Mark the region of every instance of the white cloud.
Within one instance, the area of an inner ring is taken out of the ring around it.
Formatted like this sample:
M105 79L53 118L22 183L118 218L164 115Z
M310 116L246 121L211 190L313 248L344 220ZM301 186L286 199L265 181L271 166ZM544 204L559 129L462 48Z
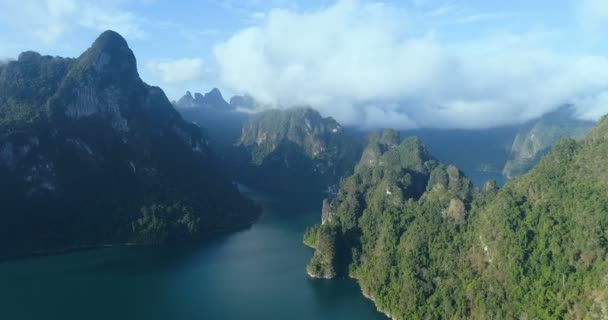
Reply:
M576 2L578 6L578 16L579 22L583 28L588 30L599 31L603 31L605 32L608 28L608 1L604 0L579 0Z
M110 29L116 31L129 38L143 38L145 34L140 25L142 23L142 19L138 18L133 12L109 10L105 9L92 4L86 4L81 7L82 12L80 13L79 22L80 25L86 27L99 31L104 31Z
M146 63L146 67L150 73L159 78L163 82L167 84L174 84L184 82L200 80L204 78L205 72L205 65L202 59L196 58L181 58L183 59L155 61L149 61Z
M6 0L0 0L0 25L6 30L10 30L26 37L29 36L46 44L52 44L57 43L59 39L71 30L83 27L99 31L110 29L115 30L130 38L142 37L144 33L140 26L142 22L135 14L112 6L110 2L103 2L88 0L24 0L20 1Z
M223 83L236 92L247 92L262 102L281 105L309 104L345 123L367 126L388 126L406 128L415 126L477 128L517 123L541 115L566 103L576 103L580 116L590 118L608 112L608 104L603 104L608 87L608 60L605 56L565 55L551 48L551 34L535 33L514 34L504 32L461 40L455 43L447 42L434 35L421 33L395 9L385 4L344 0L325 8L311 11L271 10L257 26L242 30L214 48ZM453 9L440 9L439 13L444 14Z

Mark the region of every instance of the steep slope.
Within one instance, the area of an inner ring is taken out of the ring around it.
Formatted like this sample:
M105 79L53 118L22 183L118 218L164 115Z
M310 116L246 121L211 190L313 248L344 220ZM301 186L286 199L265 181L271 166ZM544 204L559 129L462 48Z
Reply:
M395 243L407 228L407 224L418 223L445 224L445 221L461 222L465 217L465 210L469 207L473 190L471 181L453 166L445 166L429 155L427 149L418 138L412 137L400 142L399 133L390 129L380 134L371 134L360 162L352 176L344 180L336 197L325 205L322 225L311 228L306 236L308 244L317 249L307 269L312 276L326 278L348 274L350 269L350 274L360 279L366 293L375 285L374 279L367 279L366 275L385 276L382 259L393 254ZM427 221L430 216L416 217L416 210L432 208L438 214L433 221ZM375 268L379 268L372 273L365 271Z
M239 145L246 150L255 168L252 172L251 180L258 180L263 178L266 187L282 189L322 190L337 182L351 171L360 153L360 146L358 140L349 135L333 118L324 118L316 111L310 108L294 108L285 110L275 109L253 114L243 127Z
M392 166L403 171L393 175L380 165L374 167L384 175L362 174L360 166L353 176L345 180L338 195L325 210L325 223L309 230L304 241L317 249L307 269L312 276L325 277L347 274L358 279L364 293L374 300L379 309L396 319L428 318L525 319L604 319L608 317L608 176L608 118L604 118L582 141L564 139L528 174L510 181L499 191L493 183L488 183L482 191L472 191L469 182L454 169L433 169L432 161L416 155L423 155L419 148L408 148L407 156L396 156L392 150L381 157L392 154L392 158L420 159L405 166ZM402 191L399 181L414 181L412 172L422 172L421 184L427 181L425 192L417 199L415 193Z
M482 265L479 271L481 277L488 280L486 285L492 285L497 289L489 294L489 298L507 301L501 305L489 305L489 309L496 307L496 312L524 315L530 318L578 318L603 319L608 317L608 265L607 261L608 243L608 162L608 119L604 118L581 142L566 138L556 145L528 174L508 183L488 205L483 207L474 223L474 231L482 239L493 257L492 263Z
M249 167L249 158L246 151L241 148L237 145L241 135L242 129L250 114L245 112L240 112L237 107L227 108L224 106L225 102L222 97L214 105L204 104L197 104L187 108L179 108L177 109L185 120L193 122L202 126L209 138L209 146L219 160L220 168L231 180L242 181L241 176L244 168ZM218 89L218 96L222 96ZM204 96L212 95L210 92Z
M565 107L548 114L526 125L519 131L514 139L511 149L509 157L502 171L504 176L508 178L512 178L523 174L530 170L561 138L570 138L579 139L583 137L590 131L594 124L594 122L578 120L573 116L572 112L569 108Z
M245 226L255 219L257 212L251 202L245 199L215 170L213 157L207 147L208 142L198 126L185 122L172 106L160 88L147 85L139 78L135 57L124 39L115 32L107 31L100 35L90 48L77 59L54 58L31 52L22 53L18 59L0 67L0 181L0 220L0 257L99 244L133 242L158 242L167 240L208 236L214 233Z

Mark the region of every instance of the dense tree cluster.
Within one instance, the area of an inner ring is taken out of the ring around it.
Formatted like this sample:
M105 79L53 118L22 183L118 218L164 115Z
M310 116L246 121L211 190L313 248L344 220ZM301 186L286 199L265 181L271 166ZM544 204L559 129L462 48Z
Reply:
M439 164L426 153L423 145L416 139L410 138L388 148L378 148L377 136L370 138L369 153L378 160L369 163L370 155L359 164L353 175L344 181L338 194L331 202L333 217L307 234L306 242L315 244L312 238L316 233L316 249L307 271L314 276L350 276L356 278L365 294L373 298L379 308L397 319L462 319L467 318L488 319L509 318L532 319L604 319L608 317L608 160L608 119L603 119L587 137L579 142L567 139L561 142L528 174L510 181L499 191L494 183L487 183L481 191L472 188L470 181L456 167Z

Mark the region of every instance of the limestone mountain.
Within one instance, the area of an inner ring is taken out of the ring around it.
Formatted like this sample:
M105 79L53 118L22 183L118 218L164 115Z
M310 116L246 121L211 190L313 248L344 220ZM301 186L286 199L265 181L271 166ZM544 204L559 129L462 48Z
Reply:
M223 97L221 93L218 88L213 88L211 91L205 94L197 93L193 96L191 92L187 91L185 95L173 104L180 109L205 108L221 110L231 110L235 108L226 101Z
M238 95L231 98L229 103L233 108L238 109L245 109L252 110L256 108L259 104L252 96L246 94L241 96Z
M359 141L344 130L345 129L332 118L324 118L316 111L310 108L294 108L284 110L274 109L252 114L242 129L239 145L246 150L252 164L256 167L252 179L256 180L260 176L267 184L283 189L288 189L307 186L306 189L321 190L337 182L351 171L360 155L361 149Z
M548 153L552 146L556 144L561 138L569 138L580 139L592 129L594 122L580 120L576 119L568 107L564 107L557 110L527 124L518 132L513 141L510 151L509 157L503 169L503 175L508 178L512 178L523 174L530 170L542 157Z
M366 166L359 165L352 176L344 180L336 197L324 204L322 224L308 230L303 241L316 249L307 270L312 276L326 278L348 275L357 279L365 295L373 300L379 309L394 319L412 319L416 318L443 319L604 319L608 317L608 213L608 118L604 117L588 135L579 141L567 138L562 140L527 174L510 180L499 190L493 182L486 183L482 191L472 188L470 181L455 168L439 164L429 156L415 139L407 139L399 146L381 154L377 161Z
M380 133L371 134L360 162L353 175L344 180L335 198L325 201L322 224L307 231L307 244L317 249L307 269L313 277L329 278L346 275L356 267L373 268L378 261L383 247L392 246L401 224L414 221L414 214L401 215L399 210L407 210L416 211L428 205L441 214L434 223L439 223L441 219L458 223L464 220L474 192L471 181L455 167L443 165L430 155L421 141L414 136L401 141L398 131L386 130ZM350 272L352 276L358 277L367 294L366 277Z
M134 55L123 38L115 32L108 31L101 34L89 49L76 59L44 56L34 52L25 52L16 60L0 66L0 181L0 256L4 256L103 244L131 242L157 242L176 239L200 237L248 225L255 219L257 212L251 202L247 200L215 170L215 159L208 147L208 140L197 125L184 121L160 88L147 85L139 78Z

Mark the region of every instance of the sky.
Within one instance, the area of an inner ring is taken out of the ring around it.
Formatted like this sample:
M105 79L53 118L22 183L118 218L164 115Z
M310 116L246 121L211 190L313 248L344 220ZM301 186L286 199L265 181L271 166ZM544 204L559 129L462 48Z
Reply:
M187 91L204 93L217 86L227 98L234 94L250 94L264 105L287 107L298 105L309 105L345 124L368 128L391 127L400 129L419 128L485 128L521 123L567 104L572 105L578 118L596 120L608 111L608 40L608 0L470 0L404 0L400 1L324 0L210 0L204 1L120 0L91 1L77 0L0 0L0 60L15 59L21 51L32 50L45 54L76 57L90 46L99 33L109 28L124 35L137 58L140 75L147 83L162 87L171 99L177 99Z

